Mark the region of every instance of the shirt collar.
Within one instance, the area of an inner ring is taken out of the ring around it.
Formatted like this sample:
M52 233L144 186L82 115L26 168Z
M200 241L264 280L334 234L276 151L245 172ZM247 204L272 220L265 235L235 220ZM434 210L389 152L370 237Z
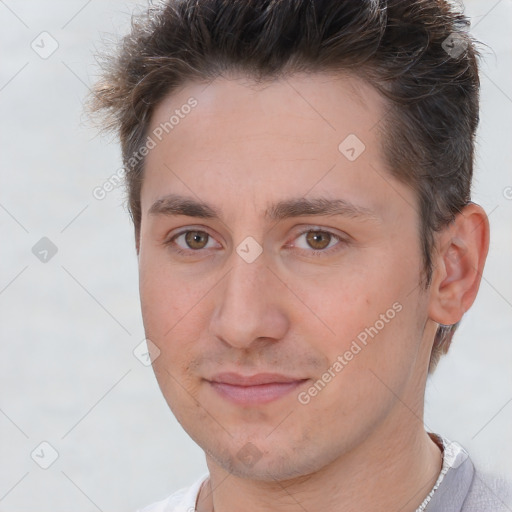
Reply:
M416 512L460 512L471 485L474 474L474 467L467 452L461 445L435 433L429 433L430 438L441 448L443 455L443 462L441 471L437 480L433 487L421 505Z

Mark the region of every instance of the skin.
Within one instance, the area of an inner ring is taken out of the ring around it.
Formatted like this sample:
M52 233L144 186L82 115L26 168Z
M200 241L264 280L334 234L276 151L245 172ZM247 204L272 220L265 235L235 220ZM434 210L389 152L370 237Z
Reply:
M200 511L333 511L389 510L414 511L428 494L441 469L442 455L423 427L423 401L429 357L437 325L456 323L475 300L488 247L489 229L486 215L480 206L470 203L449 227L437 234L432 286L427 290L419 284L423 267L415 191L391 177L381 150L379 124L386 112L386 103L372 87L354 76L297 75L260 86L240 76L218 78L208 85L192 82L165 98L153 112L150 133L193 95L199 104L148 153L141 196L142 217L138 251L142 313L146 335L161 351L152 364L163 395L182 426L205 452L211 479L202 487L197 506ZM207 380L222 370L248 375L269 371L307 380L294 391L270 403L246 406L235 405L218 394ZM293 198L343 199L371 211L371 216L307 215L270 221L264 214L272 203ZM297 399L350 347L353 340L397 303L402 307L321 391L305 405ZM154 202L171 193L206 203L219 210L219 219L149 213ZM355 134L367 146L355 161L349 161L337 147L350 134ZM250 264L235 249L250 235L264 251ZM185 229L203 232L203 238L191 248L184 236L172 237ZM242 455L249 450L255 457L249 465ZM324 246L310 236L317 234Z

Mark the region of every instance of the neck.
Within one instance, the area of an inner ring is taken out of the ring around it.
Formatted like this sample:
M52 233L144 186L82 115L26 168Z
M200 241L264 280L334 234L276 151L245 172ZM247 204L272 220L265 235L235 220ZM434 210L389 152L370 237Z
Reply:
M392 427L400 424L391 420L349 453L345 453L319 472L285 481L262 481L236 477L207 457L211 480L201 489L198 501L198 512L238 512L242 510L249 512L265 512L270 509L276 512L296 512L300 510L322 510L326 512L359 512L363 510L399 510L403 512L414 512L434 485L442 466L442 453L424 430L422 421L415 420L413 429L407 432ZM410 418L411 411L401 411Z

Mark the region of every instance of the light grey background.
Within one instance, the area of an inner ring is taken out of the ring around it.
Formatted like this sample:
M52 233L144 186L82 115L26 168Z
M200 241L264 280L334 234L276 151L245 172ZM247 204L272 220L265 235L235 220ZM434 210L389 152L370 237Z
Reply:
M121 187L98 201L91 193L121 167L117 143L100 137L83 121L82 100L95 75L94 50L102 47L101 38L126 32L136 2L1 0L0 5L0 107L1 111L0 260L0 512L38 511L47 512L130 511L161 498L195 480L206 469L203 454L176 422L160 393L150 367L145 367L132 353L144 338L138 295L137 263L132 231ZM426 404L426 426L463 444L476 462L495 471L512 475L512 271L512 187L512 93L511 58L512 0L491 2L470 0L465 7L472 18L474 35L489 45L482 70L482 109L474 197L489 213L492 231L490 255L477 301L464 320L450 351L429 383ZM59 251L45 263L36 258L31 249L43 237L49 238ZM46 470L37 465L51 462L52 450L40 442L47 441L58 453L58 459ZM52 55L43 59L31 46L31 42L40 53L51 51L52 40L45 31L60 45Z

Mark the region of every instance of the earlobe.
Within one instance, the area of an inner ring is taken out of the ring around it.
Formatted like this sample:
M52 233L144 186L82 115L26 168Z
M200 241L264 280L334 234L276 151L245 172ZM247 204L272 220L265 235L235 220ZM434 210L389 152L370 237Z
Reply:
M431 288L429 310L429 317L439 324L450 325L457 323L474 302L480 285L483 270L489 247L489 224L484 209L475 203L470 203L460 211L452 223L437 234L434 261L434 270Z

